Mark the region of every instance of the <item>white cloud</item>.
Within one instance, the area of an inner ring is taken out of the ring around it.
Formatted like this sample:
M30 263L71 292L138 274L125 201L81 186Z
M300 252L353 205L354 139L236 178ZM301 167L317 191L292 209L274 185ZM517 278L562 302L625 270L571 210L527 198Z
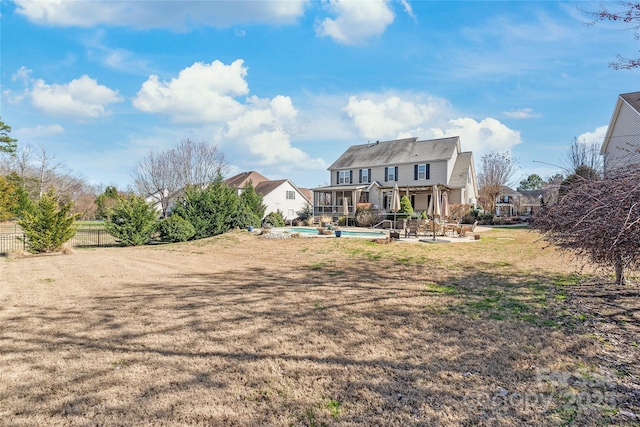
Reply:
M427 123L436 123L450 108L446 100L433 97L429 97L425 100L419 97L410 101L403 100L398 95L388 95L384 96L368 95L369 99L359 99L354 96L350 97L348 103L343 109L351 119L361 135L370 139L380 140L398 137L399 134L416 129Z
M595 144L601 145L603 143L606 133L608 129L608 125L604 125L606 126L601 126L596 128L593 132L586 132L582 134L577 137L577 142L590 145Z
M469 118L451 118L454 114L448 101L440 98L428 97L424 101L422 96L411 100L404 100L399 96L376 96L368 95L368 99L359 99L354 96L350 97L349 101L344 110L352 120L353 124L361 135L368 139L375 140L402 138L414 136L423 139L460 136L463 151L473 151L476 158L489 151L509 151L516 145L522 143L520 132L509 128L494 118L485 118L479 121Z
M52 124L50 125L38 125L34 127L30 128L22 128L16 129L15 134L18 139L23 138L30 138L48 136L64 133L64 129L61 125L57 124Z
M244 78L247 73L247 68L243 66L243 60L237 60L228 66L217 60L210 64L198 63L182 70L178 77L162 83L157 75L151 75L147 81L143 83L142 87L133 101L135 107L145 112L166 114L171 116L175 122L191 123L219 122L233 119L243 112L244 108L234 97L241 95L245 95L250 91Z
M41 24L64 26L91 27L102 24L118 26L126 26L140 29L163 28L185 31L196 26L228 27L238 24L256 23L275 24L292 24L304 14L306 0L271 1L183 1L108 1L16 0L17 12L27 17L30 21Z
M248 96L249 88L245 79L247 72L242 60L237 60L228 66L217 60L209 64L197 63L180 71L178 77L162 83L157 76L153 75L144 83L133 102L134 107L146 112L169 115L174 122L195 125L207 129L216 136L216 142L232 157L242 158L258 166L274 166L282 170L317 168L327 167L322 159L313 159L302 150L292 145L291 135L299 131L298 112L288 96L278 95L271 99ZM244 100L237 100L241 96L245 96Z
M364 42L371 37L381 35L394 20L394 14L389 5L388 0L374 0L362 2L347 0L330 0L327 4L328 9L338 16L334 19L330 18L326 18L316 27L316 33L320 36L327 36L340 43L350 45L356 45Z
M111 114L106 108L109 104L122 101L117 91L98 84L96 80L84 75L66 84L58 84L48 85L41 79L33 80L31 88L26 92L31 100L32 105L49 115L59 117L66 117L74 119L81 119L96 118Z
M321 159L313 159L305 152L291 145L291 139L287 129L296 126L296 118L298 113L289 97L279 95L270 100L251 98L251 103L243 114L233 120L229 121L226 128L220 135L226 146L231 144L243 151L260 166L279 166L282 171L301 168L308 169L325 168L327 164Z
M30 76L32 72L32 70L23 66L21 66L19 70L17 72L12 75L11 80L13 82L20 80L23 84L27 85L31 78Z
M506 111L502 113L507 117L517 119L524 119L542 117L542 115L538 113L534 113L533 108L521 108L516 110Z
M474 151L474 158L479 158L484 154L491 151L498 152L506 152L522 142L520 131L512 130L494 118L487 118L477 121L471 118L460 118L449 120L447 128L434 128L430 130L433 132L433 137L439 138L444 137L459 136L461 141L461 146L464 151Z

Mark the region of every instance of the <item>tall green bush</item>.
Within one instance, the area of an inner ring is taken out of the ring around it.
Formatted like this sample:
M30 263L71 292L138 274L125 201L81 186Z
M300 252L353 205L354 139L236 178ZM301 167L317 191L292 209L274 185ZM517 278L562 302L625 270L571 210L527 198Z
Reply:
M107 232L113 236L122 246L134 246L145 245L151 240L151 236L156 229L159 212L141 196L130 195L119 199L115 205L107 210L107 217L104 223Z
M263 202L263 196L255 191L251 179L244 186L240 195L241 202L246 206L251 213L253 213L255 218L257 218L257 223L246 224L248 225L259 226L262 219L265 215L266 210L266 206Z
M72 238L76 233L76 229L73 224L77 215L69 214L73 203L60 203L58 198L54 190L50 189L47 193L43 194L41 198L31 207L31 211L24 211L24 218L18 221L18 223L26 236L26 241L29 246L29 250L34 253L44 253L56 251L66 242Z
M397 212L412 214L414 211L409 198L405 195L403 195L400 200L400 210Z
M221 234L240 224L243 219L237 214L242 204L235 188L229 186L219 177L206 188L192 187L187 189L183 198L178 201L172 210L173 214L177 214L191 223L195 230L194 239L200 239Z

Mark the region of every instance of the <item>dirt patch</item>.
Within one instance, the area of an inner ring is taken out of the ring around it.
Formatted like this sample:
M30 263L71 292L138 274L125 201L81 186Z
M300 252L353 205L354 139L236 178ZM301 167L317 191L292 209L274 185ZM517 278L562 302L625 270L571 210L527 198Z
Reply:
M357 239L266 239L239 232L191 243L138 248L76 249L72 255L0 260L0 361L3 367L0 385L0 418L5 425L231 425L245 426L396 425L634 425L633 414L639 412L637 358L637 297L622 294L613 302L625 311L605 312L600 298L581 282L586 277L576 275L577 264L536 243L536 236L523 230L492 230L474 245L381 245Z

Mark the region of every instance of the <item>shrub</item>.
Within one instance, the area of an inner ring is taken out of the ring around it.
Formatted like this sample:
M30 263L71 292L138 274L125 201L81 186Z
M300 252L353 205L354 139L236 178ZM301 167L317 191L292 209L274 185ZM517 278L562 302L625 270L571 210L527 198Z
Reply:
M477 217L479 224L493 224L494 220L494 215L490 213L487 213L483 214L479 214Z
M178 215L174 214L169 217L159 221L157 229L160 235L160 240L167 242L185 242L195 235L195 229L191 223Z
M29 245L29 250L34 253L44 253L56 251L66 242L72 238L76 233L76 229L73 224L76 217L77 216L69 213L72 207L72 203L64 203L60 204L54 190L50 189L47 193L43 194L41 198L32 206L30 212L24 212L24 218L18 222L26 237L26 241Z
M150 204L141 196L130 195L119 199L115 205L107 210L107 217L104 223L107 232L113 236L122 246L135 246L147 244L150 240L153 233L156 229L158 213L154 207Z
M272 212L268 214L265 218L263 222L266 224L270 225L272 227L283 227L285 226L285 222L283 217L283 213L279 210L275 211L277 212Z
M299 211L296 212L296 213L301 221L303 221L313 217L314 213L313 211L313 207L310 203L306 203L304 207Z
M400 208L399 213L405 213L412 214L414 211L409 198L405 195L403 195L400 200Z
M250 217L247 213L249 209L240 210L243 205L237 193L236 189L229 186L219 177L210 185L204 189L197 187L191 187L187 189L184 197L173 207L172 212L189 221L195 229L194 240L218 235L228 231L234 227L244 225Z

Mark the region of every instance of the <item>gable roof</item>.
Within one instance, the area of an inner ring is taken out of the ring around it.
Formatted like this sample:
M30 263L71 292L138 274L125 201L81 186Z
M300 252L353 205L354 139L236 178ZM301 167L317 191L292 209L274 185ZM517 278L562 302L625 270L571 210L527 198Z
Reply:
M279 187L286 182L287 182L300 194L310 203L312 202L313 198L311 191L307 189L301 189L297 187L294 183L287 179L283 179L279 180L269 181L264 181L259 184L255 187L256 192L262 195L263 197L268 195Z
M270 180L257 172L253 171L248 172L243 172L227 179L225 181L228 185L239 188L243 188L250 179L254 188L261 183Z
M255 186L256 192L264 196L265 196L273 191L278 187L288 180L286 179L281 180L269 181L270 180L264 181Z
M456 188L464 188L467 184L470 169L472 168L472 152L464 152L458 154L455 164L453 168L449 182L449 187Z
M298 189L309 201L313 200L313 194L311 190L306 188L298 188Z
M618 116L623 105L624 102L631 107L634 111L640 115L640 92L633 92L619 95L607 130L604 139L600 152L603 155L607 154L607 150L613 131L614 125L617 120Z
M625 101L638 112L640 113L640 92L631 92L633 93L621 94L620 97L621 98Z
M451 159L455 150L459 151L459 137L454 137L419 141L417 137L350 146L328 169L342 169L397 164L404 164L419 161L431 161Z

